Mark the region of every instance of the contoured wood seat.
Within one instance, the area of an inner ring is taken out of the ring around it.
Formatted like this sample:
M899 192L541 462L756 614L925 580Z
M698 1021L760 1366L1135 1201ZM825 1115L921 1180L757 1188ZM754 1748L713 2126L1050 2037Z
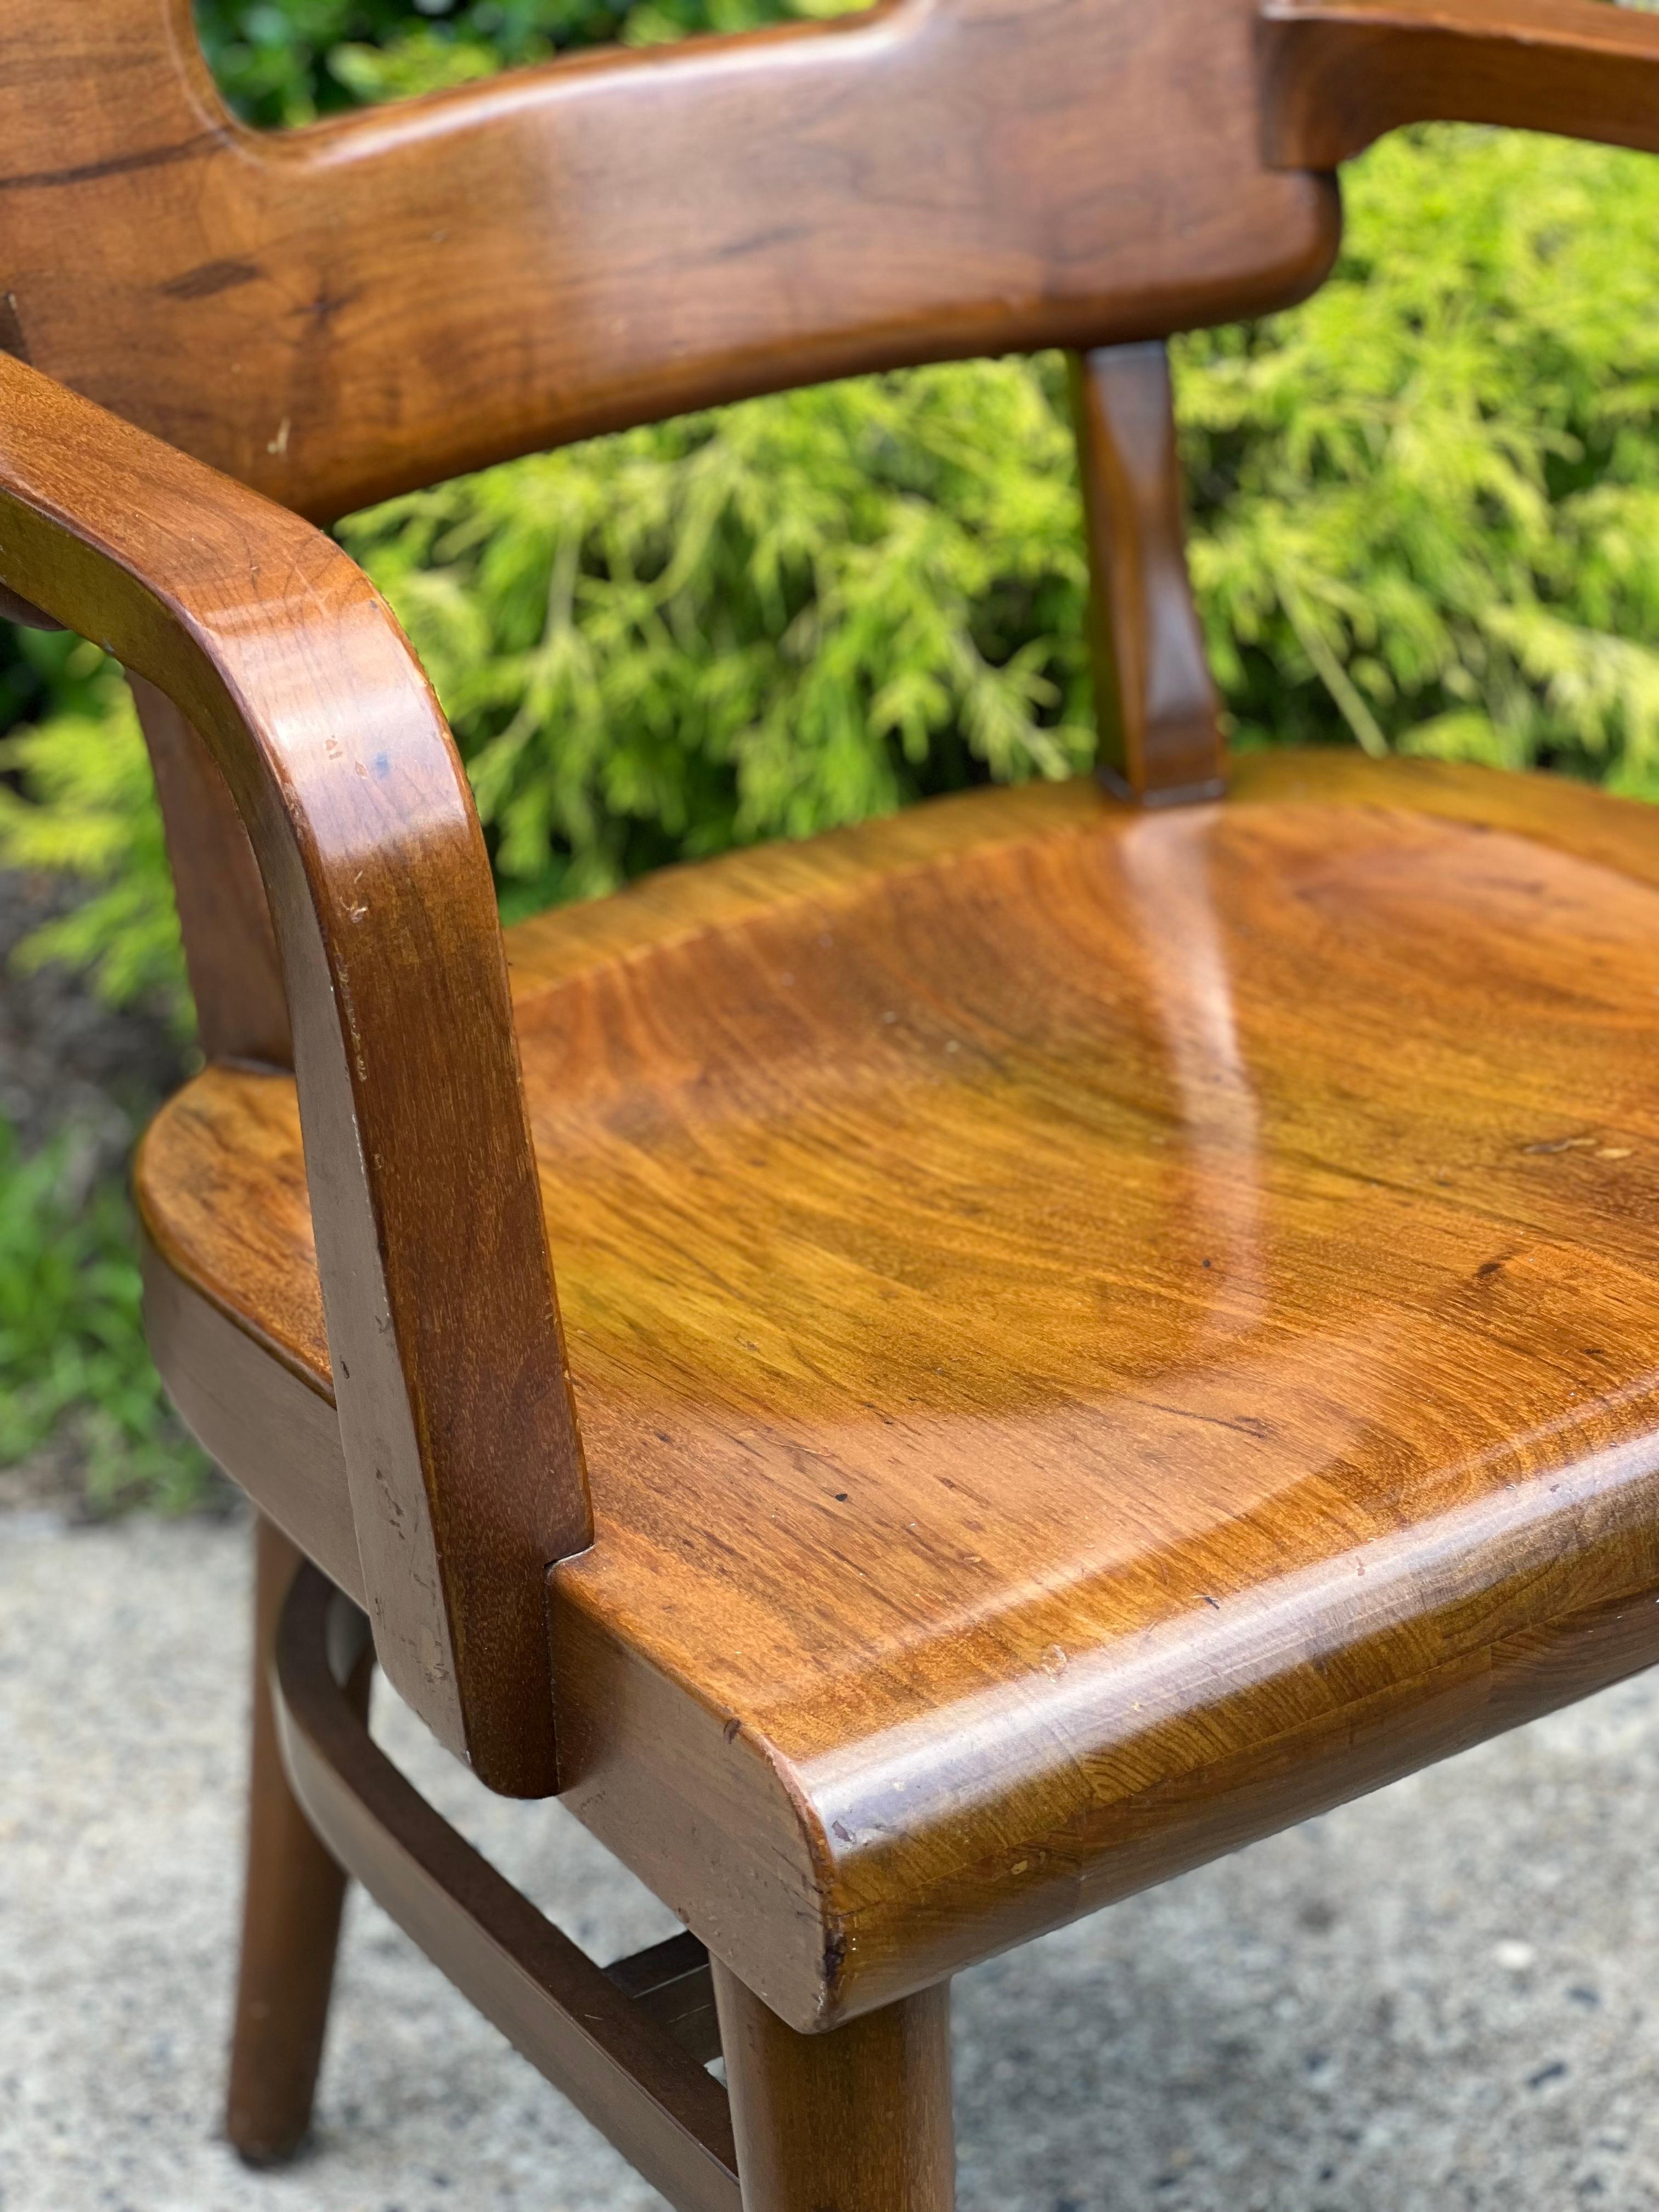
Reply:
M1644 810L1533 780L1321 754L1249 758L1224 805L1139 815L1087 784L974 796L819 843L672 872L600 906L552 914L507 933L519 1038L595 1510L594 1547L553 1572L551 1629L564 1798L797 2028L890 2002L999 1947L1659 1656L1659 1113L1647 1075L1659 1042L1659 840ZM212 1373L213 1309L270 1349L299 1391L330 1395L331 1370L292 1079L216 1068L185 1088L149 1131L137 1177L175 1374ZM230 1406L198 1405L182 1401L232 1465L255 1462Z
M138 1162L151 1343L185 1416L261 1509L249 1881L228 2132L257 2161L290 2154L310 2116L346 1868L684 2212L946 2212L951 2197L947 1978L973 1959L1659 1657L1659 1191L1654 1182L1659 836L1644 811L1546 781L1321 755L1224 761L1184 558L1165 336L1292 303L1326 273L1340 238L1335 165L1393 125L1443 115L1659 146L1659 21L1573 0L903 0L865 19L564 64L268 139L225 113L196 47L188 0L0 1L0 612L92 636L127 668L156 771L207 1066L152 1127ZM811 378L1039 344L1070 347L1097 644L1100 783L973 795L799 848L732 857L501 934L477 815L437 701L386 606L316 521L464 466ZM370 1661L490 1788L565 1799L687 1923L684 1936L601 1969L512 1892L396 1776L366 1734Z

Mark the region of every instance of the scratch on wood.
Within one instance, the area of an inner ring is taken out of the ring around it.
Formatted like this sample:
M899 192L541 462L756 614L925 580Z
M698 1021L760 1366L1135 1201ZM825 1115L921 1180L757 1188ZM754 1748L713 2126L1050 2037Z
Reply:
M0 295L0 349L32 366L32 356L23 329L15 295L9 290Z
M260 279L264 273L257 264L232 258L222 258L199 264L159 288L163 296L181 301L191 301L208 298Z
M169 146L143 149L135 153L63 168L32 171L0 178L0 192L69 186L187 161L222 143L229 134L222 131L209 131Z

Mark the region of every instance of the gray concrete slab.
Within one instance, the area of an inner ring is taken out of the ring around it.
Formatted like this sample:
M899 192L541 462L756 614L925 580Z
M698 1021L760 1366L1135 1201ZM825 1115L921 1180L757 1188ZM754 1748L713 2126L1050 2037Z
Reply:
M1659 2205L1659 1680L1645 1678L963 1977L956 2011L963 2212L1646 2212ZM282 2175L246 2174L216 2136L238 1880L246 1538L226 1524L69 1526L50 1512L0 1514L0 2208L8 2212L636 2212L659 2203L361 1897L350 1911L314 2149ZM395 1705L379 1723L394 1756L501 1866L602 1957L666 1931L664 1912L559 1811L488 1801Z

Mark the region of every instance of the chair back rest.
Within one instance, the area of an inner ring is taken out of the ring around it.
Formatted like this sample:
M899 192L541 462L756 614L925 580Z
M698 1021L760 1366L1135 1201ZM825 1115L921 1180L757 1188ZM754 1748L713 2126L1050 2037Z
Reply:
M1338 202L1329 179L1267 167L1255 94L1255 0L903 0L867 15L664 48L585 54L417 101L278 134L251 131L228 113L206 70L186 0L0 0L0 344L98 402L314 520L526 450L763 391L930 359L1137 340L1285 305L1321 280L1338 244Z

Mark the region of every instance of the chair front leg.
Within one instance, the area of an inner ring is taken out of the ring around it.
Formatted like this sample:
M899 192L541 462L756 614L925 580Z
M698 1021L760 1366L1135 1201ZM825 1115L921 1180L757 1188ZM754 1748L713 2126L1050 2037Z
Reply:
M949 1984L943 1984L822 2035L802 2035L786 2025L716 1960L713 1971L745 2212L951 2212L955 2194L949 2032Z
M226 2123L227 2136L246 2163L263 2166L283 2162L300 2148L309 2126L332 1984L346 1876L314 1834L287 1783L276 1741L269 1676L276 1630L301 1555L274 1524L261 1516L256 1527L256 1578L246 1887ZM365 1711L370 1678L365 1668L355 1691Z

